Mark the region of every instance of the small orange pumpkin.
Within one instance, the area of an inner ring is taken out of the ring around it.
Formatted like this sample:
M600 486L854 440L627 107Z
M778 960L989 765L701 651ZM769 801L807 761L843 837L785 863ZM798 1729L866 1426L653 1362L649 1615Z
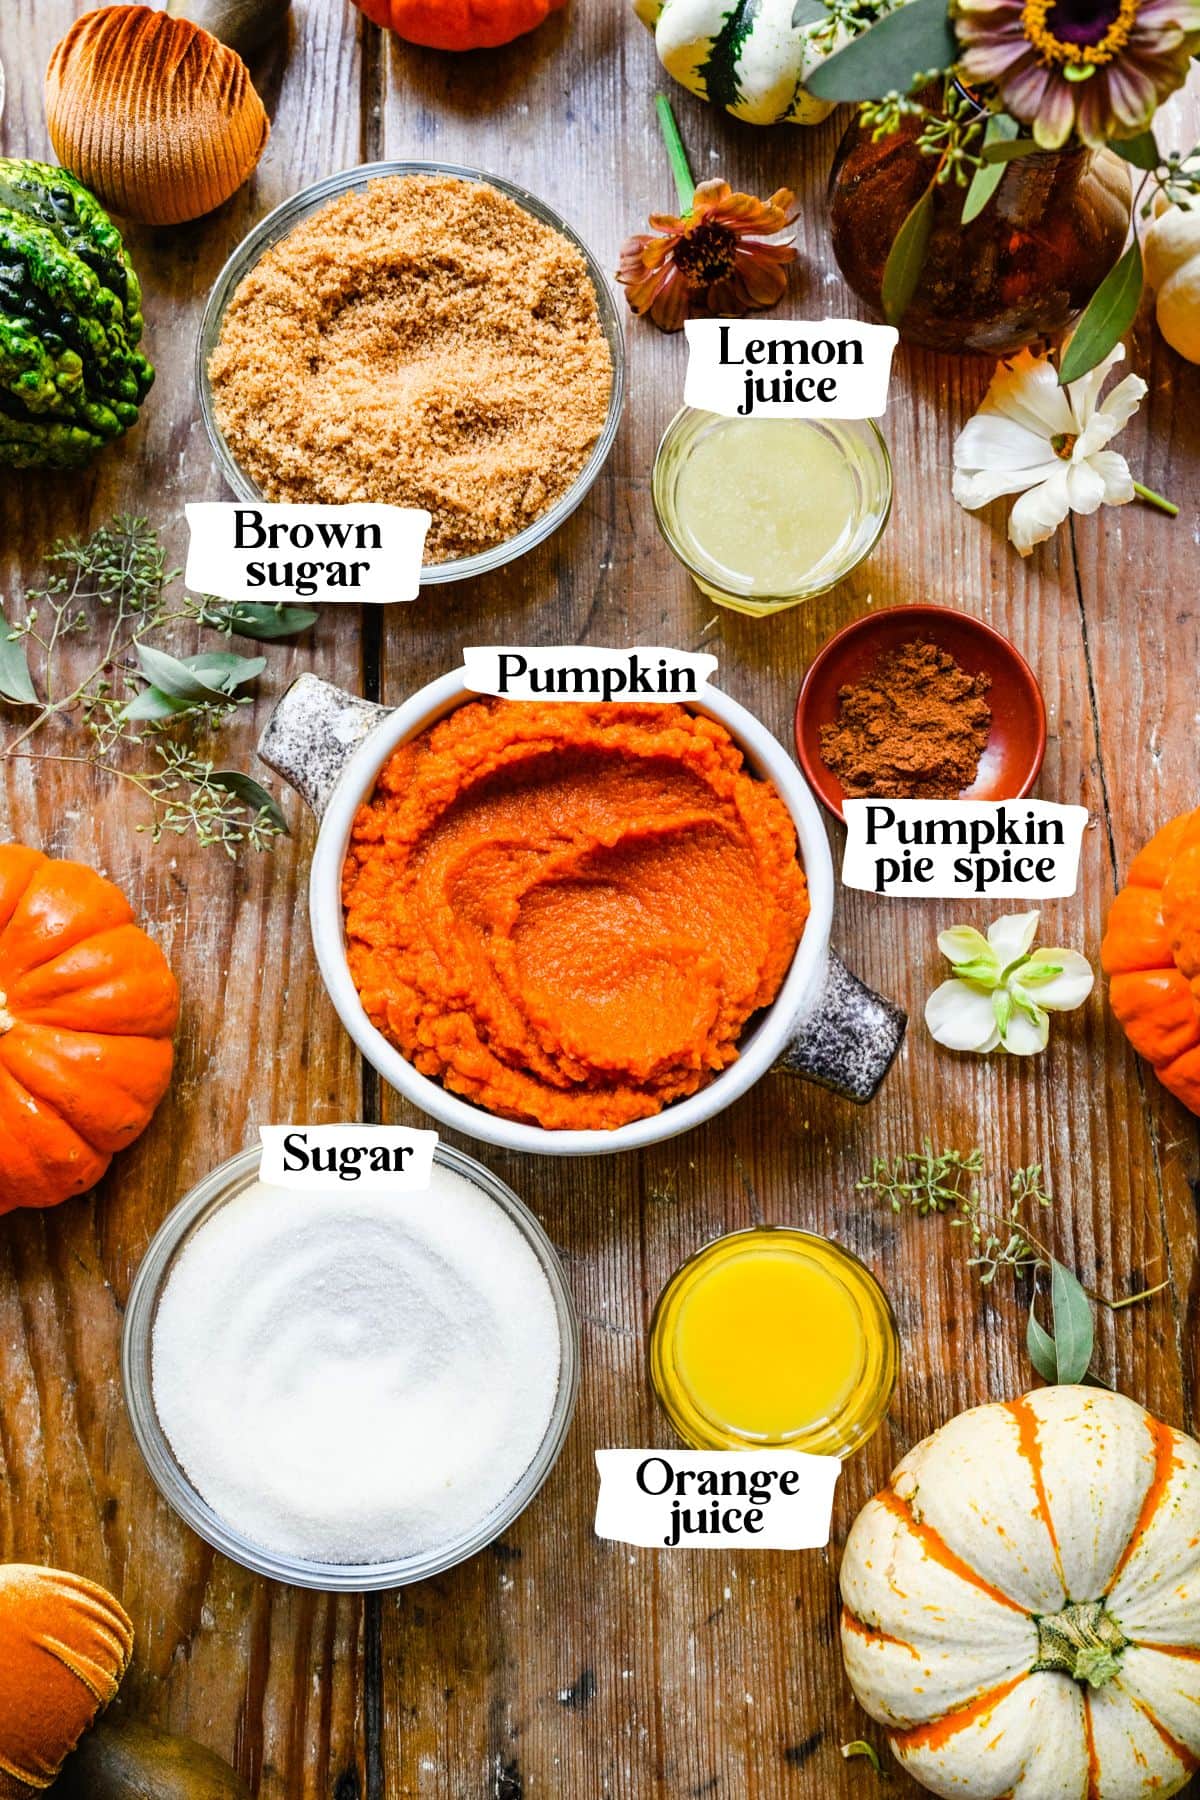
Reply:
M33 1565L0 1565L0 1800L26 1800L48 1788L77 1741L114 1697L130 1663L134 1630L122 1607L102 1587L75 1575Z
M539 27L551 13L561 9L567 0L354 0L368 18L411 43L442 50L461 51L501 46Z
M170 1080L179 1003L178 987L160 948L140 929L121 890L84 864L51 858L25 845L0 844L0 1214L21 1206L47 1207L89 1188L104 1174L114 1153L130 1144L146 1127Z
M1112 1008L1134 1049L1151 1063L1162 1083L1194 1113L1200 1115L1200 808L1179 816L1161 829L1136 857L1110 911L1101 951L1102 967L1111 978L1109 992Z

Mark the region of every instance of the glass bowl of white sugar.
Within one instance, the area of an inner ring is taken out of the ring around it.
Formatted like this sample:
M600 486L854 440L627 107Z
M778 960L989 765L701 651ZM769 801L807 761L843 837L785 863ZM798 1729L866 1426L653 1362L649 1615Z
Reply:
M335 1180L319 1192L284 1190L259 1181L260 1149L245 1150L199 1183L171 1213L151 1244L130 1290L122 1344L122 1372L131 1425L150 1474L172 1508L208 1543L258 1574L317 1590L362 1592L393 1588L432 1576L470 1557L502 1534L539 1491L562 1450L577 1397L579 1357L578 1321L561 1264L543 1228L515 1194L473 1158L439 1144L428 1192L404 1193Z

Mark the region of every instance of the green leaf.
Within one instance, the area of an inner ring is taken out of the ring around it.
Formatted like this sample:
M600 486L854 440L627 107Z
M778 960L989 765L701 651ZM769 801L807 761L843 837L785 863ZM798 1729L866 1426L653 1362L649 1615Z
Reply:
M136 649L142 672L150 683L169 697L193 704L209 704L225 702L229 697L222 687L205 680L189 668L186 662L152 646L138 642Z
M989 145L985 144L980 153L984 163L1004 163L1039 153L1040 147L1034 139L1025 137L1016 137L1010 140L1000 140Z
M135 647L142 670L149 682L167 696L195 705L226 703L234 689L258 675L266 665L266 658L243 658L230 653L212 652L181 659L140 641Z
M1000 161L986 162L976 170L967 192L961 217L964 225L970 224L985 208L1003 178L1006 166ZM986 129L983 148L984 152L993 144L1014 141L1019 130L1018 123L1007 114L997 113L990 118Z
M138 721L157 721L169 718L187 711L191 703L187 701L173 698L152 685L143 690L121 710L119 717L123 720Z
M258 640L270 640L286 638L307 630L318 621L319 614L311 609L274 605L235 603L228 605L206 605L202 615L203 622L222 630ZM817 0L820 12L825 15L824 5Z
M877 100L892 92L907 93L921 76L950 69L958 54L957 41L949 21L947 0L913 0L886 15L815 69L806 80L807 91L819 98L835 102Z
M1148 129L1130 138L1112 140L1109 146L1116 154L1136 167L1145 171L1152 171L1158 167L1162 159L1152 131Z
M883 274L881 298L886 321L894 326L900 323L915 293L924 264L932 231L935 183L931 183L907 215L889 251ZM921 0L910 0L913 5L921 4Z
M27 642L24 636L13 640L8 635L12 628L8 622L2 608L0 608L0 696L16 704L37 705L39 701L28 669Z
M1035 1370L1047 1382L1053 1384L1058 1381L1056 1352L1054 1339L1045 1330L1036 1317L1036 1292L1029 1311L1026 1335L1027 1350Z
M1082 1381L1090 1363L1094 1345L1094 1322L1091 1304L1082 1286L1075 1275L1056 1260L1051 1262L1051 1304L1058 1382L1070 1384Z
M255 816L265 814L271 824L284 835L290 835L283 813L272 795L256 781L245 773L235 770L214 770L209 777L211 783L234 795L245 803Z
M1061 360L1059 372L1059 385L1066 385L1087 373L1105 358L1120 341L1136 317L1143 287L1143 267L1140 245L1135 233L1133 241L1099 287L1084 311Z
M793 29L802 29L813 24L828 22L831 15L823 0L796 0L791 21Z
M181 659L184 667L205 681L210 681L228 693L254 679L267 667L266 657L244 658L230 652L207 652Z

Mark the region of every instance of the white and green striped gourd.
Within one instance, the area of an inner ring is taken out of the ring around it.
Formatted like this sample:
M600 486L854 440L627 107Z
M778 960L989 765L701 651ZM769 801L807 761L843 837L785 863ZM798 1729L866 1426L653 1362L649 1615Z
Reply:
M793 27L794 0L634 0L634 12L654 32L659 59L669 74L689 91L751 124L768 125L780 123L815 124L826 118L833 107L809 95L804 85L809 75L846 37L832 37L827 23Z

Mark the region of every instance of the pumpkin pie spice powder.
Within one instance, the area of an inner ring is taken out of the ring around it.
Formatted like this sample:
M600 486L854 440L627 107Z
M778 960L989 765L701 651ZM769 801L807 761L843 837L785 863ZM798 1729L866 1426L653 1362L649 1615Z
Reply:
M950 653L927 641L917 639L882 657L868 677L840 689L837 720L820 728L820 754L849 797L954 799L975 781L991 727L991 712L986 699L991 676L965 671Z
M569 239L487 184L448 177L392 176L337 198L304 221L262 257L230 301L209 370L220 427L237 461L271 501L346 503L372 501L427 508L433 517L424 555L429 562L462 558L506 541L537 519L573 484L604 424L612 388L612 363L585 260Z

